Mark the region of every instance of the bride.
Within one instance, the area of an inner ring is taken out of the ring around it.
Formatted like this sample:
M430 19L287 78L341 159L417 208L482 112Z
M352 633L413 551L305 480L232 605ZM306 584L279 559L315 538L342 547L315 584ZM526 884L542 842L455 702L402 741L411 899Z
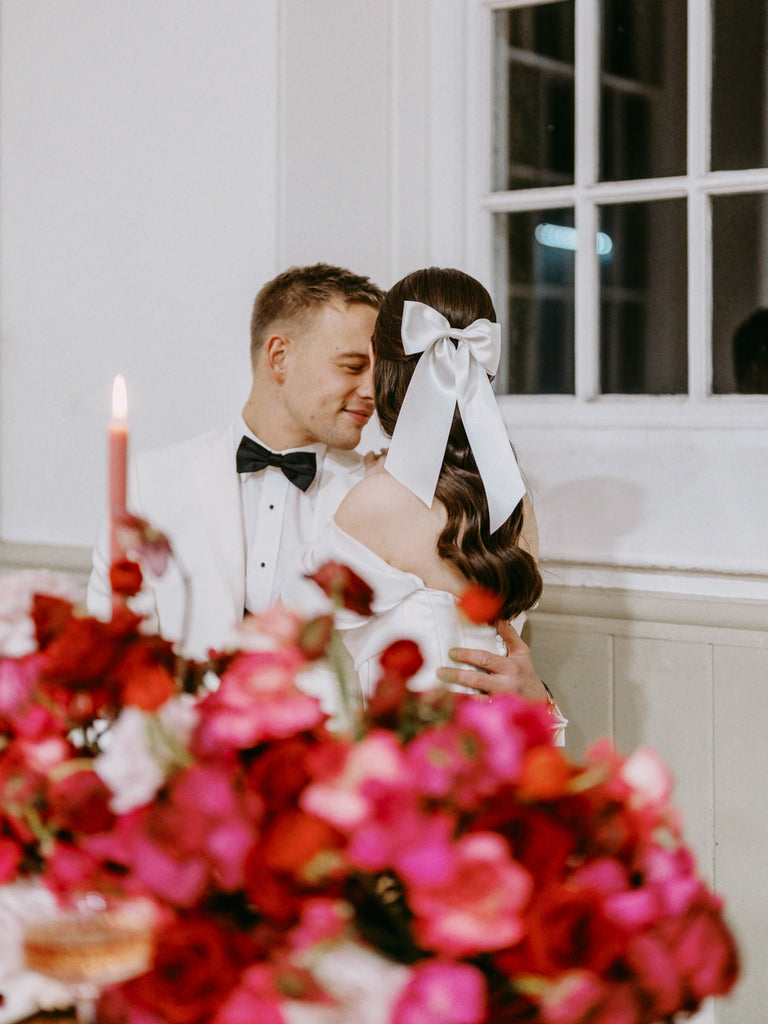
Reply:
M489 381L499 363L500 333L490 295L479 282L459 270L430 268L411 273L387 292L373 332L373 391L380 426L392 442L341 504L335 516L304 557L304 567L309 574L328 561L345 563L374 588L373 617L367 619L342 610L336 623L357 670L364 698L370 695L379 675L378 655L394 640L408 637L418 641L425 664L408 685L414 690L435 686L436 677L452 683L475 680L478 674L445 667L452 648L480 648L495 654L504 649L493 623L474 627L458 611L457 600L470 584L477 583L500 597L500 620L515 620L517 627L539 598L543 584L534 557L524 539L524 485ZM528 698L549 700L558 726L565 725L546 687L534 675L518 687ZM491 674L476 688L493 693L496 677ZM522 643L503 623L498 624L509 644Z

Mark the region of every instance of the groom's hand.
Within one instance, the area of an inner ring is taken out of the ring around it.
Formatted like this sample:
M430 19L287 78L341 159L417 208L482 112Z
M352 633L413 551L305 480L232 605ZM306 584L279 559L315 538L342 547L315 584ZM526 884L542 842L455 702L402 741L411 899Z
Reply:
M533 666L529 649L513 627L507 621L499 620L496 624L497 631L507 647L506 656L475 649L454 648L448 653L452 659L473 668L440 667L437 674L439 680L450 685L460 684L487 694L515 692L530 699L547 700L547 693Z

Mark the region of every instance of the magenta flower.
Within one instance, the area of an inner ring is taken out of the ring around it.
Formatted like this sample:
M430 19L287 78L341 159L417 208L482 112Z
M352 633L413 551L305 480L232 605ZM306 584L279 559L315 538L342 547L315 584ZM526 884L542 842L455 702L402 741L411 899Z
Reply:
M392 1015L392 1024L478 1024L485 1019L485 979L481 971L471 965L435 959L421 962L412 969L411 976L397 1002Z
M531 895L532 881L530 874L511 858L506 842L496 834L478 832L454 841L450 848L452 862L451 869L439 883L422 885L405 876L409 902L416 916L414 926L417 940L423 948L432 949L449 956L461 957L474 955L482 951L503 949L518 942L526 931L522 913Z
M289 736L318 725L325 717L317 700L299 690L295 682L296 674L304 661L296 650L281 649L272 651L256 651L238 657L222 676L220 688L201 703L201 721L196 736L196 745L203 754L223 749L246 749L266 740Z

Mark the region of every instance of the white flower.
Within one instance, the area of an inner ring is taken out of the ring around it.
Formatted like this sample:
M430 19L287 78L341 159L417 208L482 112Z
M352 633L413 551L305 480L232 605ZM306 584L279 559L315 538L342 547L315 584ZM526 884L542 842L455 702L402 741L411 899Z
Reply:
M83 599L82 590L75 586L65 575L44 571L29 570L0 577L0 656L20 657L36 649L34 634L34 625L30 617L33 595L43 593L77 603Z
M339 1006L327 1006L290 1000L283 1003L281 1007L288 1024L388 1024L394 1005L410 975L409 968L386 959L369 947L348 940L334 945L312 969L315 976L323 987L339 1001Z
M170 769L184 752L197 719L197 711L191 700L182 697L169 699L154 716L134 707L125 708L102 740L105 750L94 759L94 770L112 792L110 807L115 813L122 814L150 802L162 786Z
M71 1003L71 993L59 983L25 969L23 954L23 932L26 925L54 913L56 908L55 900L50 893L34 881L23 881L0 886L0 994L3 998L0 1014L0 1024L4 1024L24 1018L39 1009L45 1010L66 1009Z

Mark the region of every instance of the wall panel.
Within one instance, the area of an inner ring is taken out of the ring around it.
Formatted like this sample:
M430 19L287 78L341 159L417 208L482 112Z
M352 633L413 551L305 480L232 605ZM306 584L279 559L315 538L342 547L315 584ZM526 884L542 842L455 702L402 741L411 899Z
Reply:
M765 756L765 723L768 719L768 610L764 602L709 600L700 597L550 586L526 629L536 667L554 689L570 720L566 746L576 755L599 736L612 735L622 753L647 743L660 751L675 777L674 801L683 814L686 836L697 854L700 868L725 898L727 911L742 949L744 975L733 997L707 1006L697 1020L711 1024L763 1024L768 993L764 970L768 931L768 824L763 805L768 786L768 761Z

